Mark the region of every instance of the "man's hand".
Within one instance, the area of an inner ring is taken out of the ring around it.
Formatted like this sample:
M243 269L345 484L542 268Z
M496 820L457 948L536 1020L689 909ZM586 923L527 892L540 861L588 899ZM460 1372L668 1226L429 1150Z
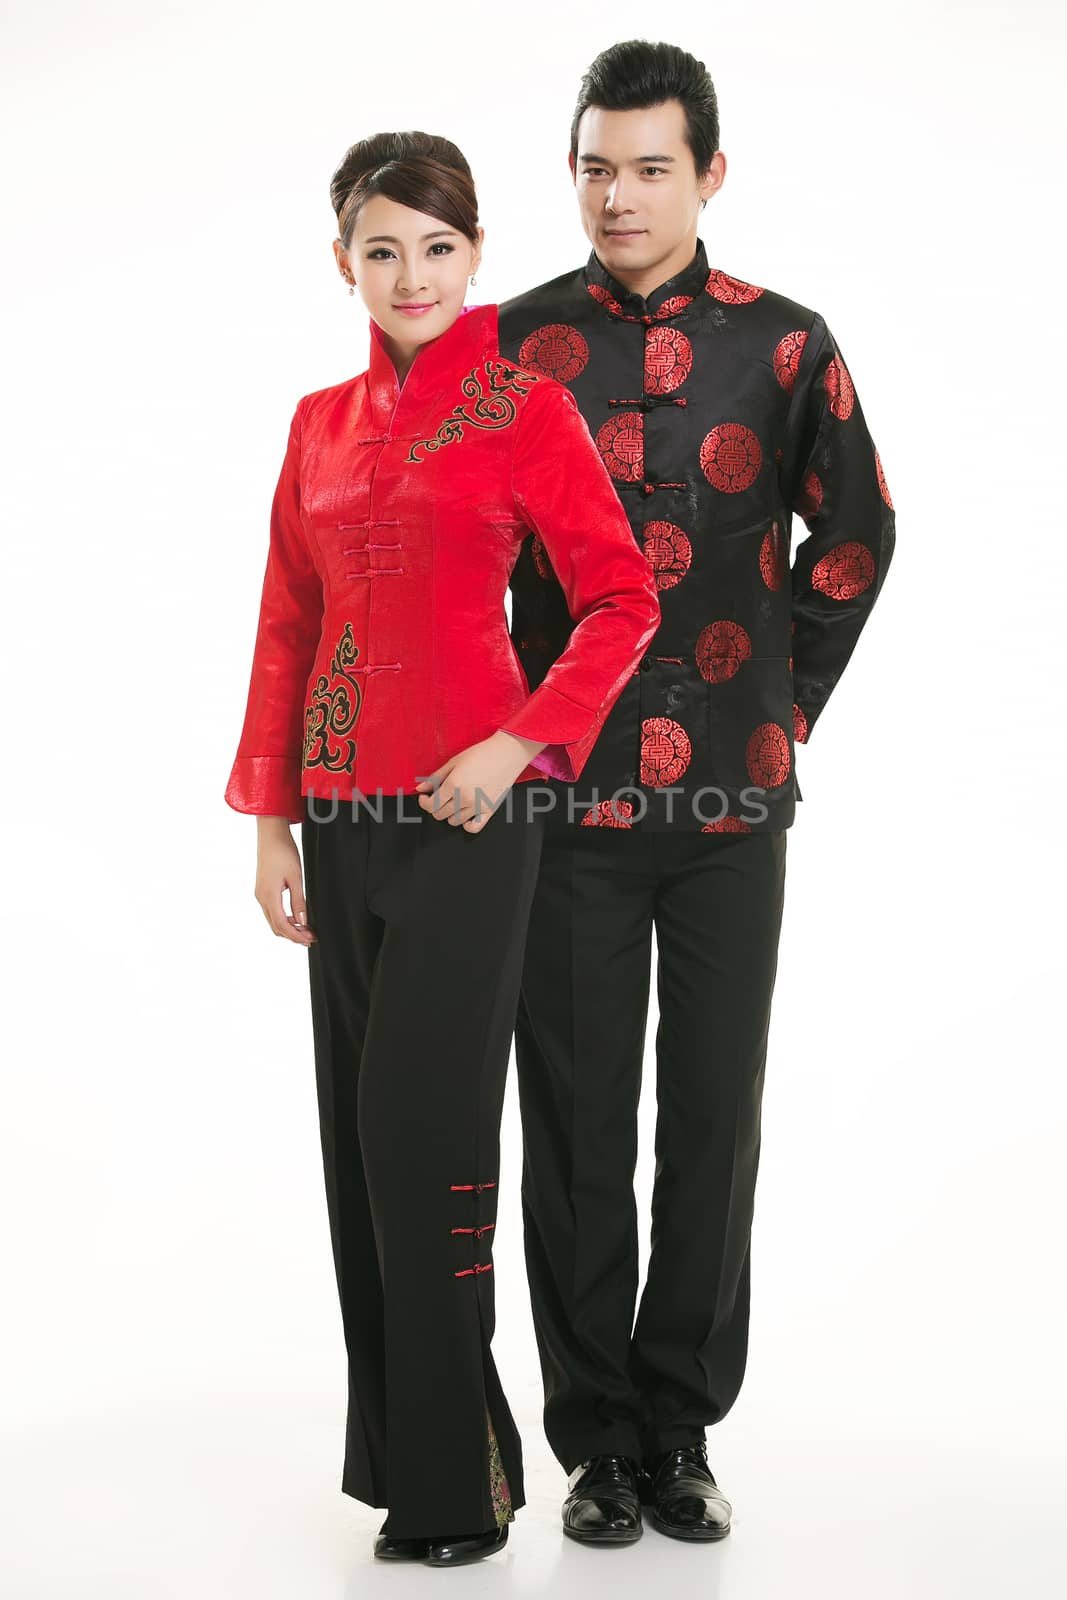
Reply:
M519 775L545 745L499 730L488 738L463 750L417 784L420 807L435 818L470 832L480 832L488 822Z

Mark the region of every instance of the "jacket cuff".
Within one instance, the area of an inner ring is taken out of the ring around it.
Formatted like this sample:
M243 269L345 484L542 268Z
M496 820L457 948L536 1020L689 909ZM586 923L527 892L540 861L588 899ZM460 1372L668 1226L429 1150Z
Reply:
M793 692L794 696L792 713L793 719L794 744L805 744L809 742L812 731L825 706L829 694L824 691L821 697L808 693L805 684L799 684L794 680Z
M575 747L557 743L546 745L542 751L530 760L529 765L545 776L570 783L576 781L580 770L576 765L572 753Z
M603 718L597 713L579 705L548 685L543 685L534 691L526 703L501 730L532 741L543 743L545 748L530 760L529 765L548 776L570 783L578 780L602 725Z
M236 811L250 814L285 817L292 823L304 821L305 806L301 792L302 765L300 758L264 756L260 757L238 757L234 762L225 792L225 801Z

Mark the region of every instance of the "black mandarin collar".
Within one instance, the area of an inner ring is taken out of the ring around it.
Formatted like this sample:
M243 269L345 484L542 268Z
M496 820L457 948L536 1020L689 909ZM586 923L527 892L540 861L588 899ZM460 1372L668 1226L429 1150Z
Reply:
M643 296L628 289L605 268L594 250L590 254L583 270L587 287L593 285L607 291L627 314L640 317L654 315L667 300L674 297L694 297L704 289L709 275L708 259L703 241L698 236L696 251L690 263L681 271L655 288L648 296Z

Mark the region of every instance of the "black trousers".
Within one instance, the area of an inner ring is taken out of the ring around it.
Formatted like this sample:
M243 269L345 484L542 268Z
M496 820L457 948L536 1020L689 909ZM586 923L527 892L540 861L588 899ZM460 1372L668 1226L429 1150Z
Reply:
M769 1020L784 899L787 832L680 834L547 826L530 924L516 1031L517 1067L524 1134L523 1207L528 1278L545 1391L544 1427L550 1446L567 1472L598 1452L644 1457L698 1440L729 1410L741 1386L747 1360L752 1225ZM657 1113L649 1269L634 1323L638 1284L638 1227L633 1186L653 925L658 947Z
M543 836L543 820L520 805L498 811L477 835L427 815L412 796L379 798L380 818L363 805L309 800L302 835L308 920L318 939L308 950L320 1126L329 1219L348 1361L348 1411L342 1491L371 1505L388 1507L387 1531L398 1537L481 1530L510 1519L525 1500L520 1440L490 1349L495 1323L492 1249L498 1194L499 1129L528 921Z

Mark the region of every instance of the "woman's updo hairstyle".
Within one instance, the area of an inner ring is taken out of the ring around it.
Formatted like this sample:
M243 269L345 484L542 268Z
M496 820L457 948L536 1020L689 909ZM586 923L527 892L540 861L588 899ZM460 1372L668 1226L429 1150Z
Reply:
M445 138L418 131L377 133L352 145L331 179L330 193L342 245L349 250L355 222L363 205L377 193L435 218L465 235L473 243L477 243L478 216L477 197L469 164L457 146Z

